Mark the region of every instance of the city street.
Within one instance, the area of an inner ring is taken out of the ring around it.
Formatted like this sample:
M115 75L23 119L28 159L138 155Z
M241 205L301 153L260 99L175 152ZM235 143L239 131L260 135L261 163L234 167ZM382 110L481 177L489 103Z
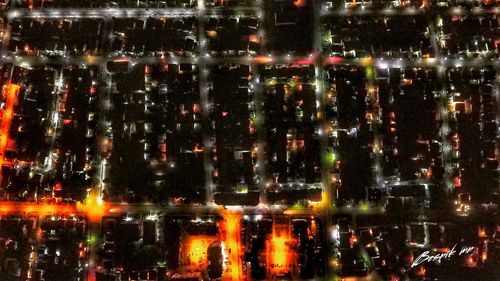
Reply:
M419 1L179 0L21 0L0 2L0 280L30 281L207 280L467 280L496 281L500 266L500 170L499 166L500 78L500 7L497 1ZM428 263L413 267L412 263L421 253L443 254L455 245L471 248L471 252L442 263Z

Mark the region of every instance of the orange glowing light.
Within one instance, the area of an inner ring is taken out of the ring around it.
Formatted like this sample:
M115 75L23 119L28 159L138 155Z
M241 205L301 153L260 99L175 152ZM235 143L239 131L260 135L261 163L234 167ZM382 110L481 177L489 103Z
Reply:
M255 62L262 64L269 63L273 61L274 60L270 57L264 56L258 56L256 57L255 58Z
M429 167L426 172L426 177L429 178L432 176L432 171Z
M487 236L484 228L480 228L478 232L479 239L480 238L486 238Z
M117 58L112 61L114 62L129 62L129 59L125 58Z
M208 253L207 253L209 245L217 239L217 238L213 236L196 235L194 236L190 236L185 240L182 252L183 260L188 263L185 265L189 266L188 270L198 270L202 271L206 269L208 265Z
M31 205L25 205L27 206L23 206L23 212L27 213L31 213L36 211L38 209L35 206Z
M242 280L241 263L240 257L241 245L240 237L241 231L241 214L228 211L226 211L222 214L224 218L224 222L222 226L223 231L225 234L223 238L223 242L227 257L230 263L226 264L227 268L225 269L222 280Z
M298 7L302 7L306 6L306 0L295 0L294 3L295 6Z
M256 44L260 43L260 37L256 35L250 35L249 37L249 41L253 43L257 43Z
M420 267L418 272L417 273L418 276L423 277L426 275L426 271L424 267Z
M350 238L350 242L351 246L352 246L358 242L356 235L352 235Z
M271 258L270 259L268 266L270 266L270 270L275 274L287 273L292 270L292 266L295 262L296 253L291 245L297 242L290 237L288 232L285 227L280 229L282 231L274 230L271 238L269 247L267 250L269 251L267 255Z
M191 243L190 248L189 246L190 252L190 256L189 256L191 263L198 264L205 264L206 260L206 254L207 244L205 240L198 239L194 239Z
M474 267L476 266L476 262L472 256L473 255L469 255L466 260L466 263L468 267Z
M39 209L42 214L52 214L56 213L56 206L54 205L43 204Z
M309 204L312 208L321 209L325 208L330 204L329 201L327 192L323 191L321 193L321 200L319 201L308 201Z
M287 240L285 237L274 237L272 241L273 253L272 259L273 263L276 267L283 267L287 262L287 248L286 244Z
M487 253L485 252L483 252L481 256L482 260L482 262L485 262L487 259Z
M208 37L213 38L217 37L217 31L213 30L208 30L207 33Z
M77 202L77 210L87 213L91 222L98 222L102 219L101 218L106 212L109 208L106 207L106 203L100 197L91 194L87 198L85 203Z
M5 205L1 204L3 205L0 205L0 212L10 212L12 210L11 206Z
M313 219L311 222L310 233L313 235L317 235L318 231L318 229L317 225L316 220Z
M7 144L9 140L9 130L13 116L13 109L15 104L17 100L17 95L19 91L20 86L16 84L11 84L10 82L4 86L2 95L3 93L5 100L5 109L2 113L2 120L0 126L0 170L4 163L4 159L5 151L7 147Z

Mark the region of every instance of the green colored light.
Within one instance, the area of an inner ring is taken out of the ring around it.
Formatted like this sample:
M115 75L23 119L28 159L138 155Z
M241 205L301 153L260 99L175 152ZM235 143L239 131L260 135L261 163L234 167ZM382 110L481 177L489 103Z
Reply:
M324 34L323 37L323 41L325 42L332 43L332 38L330 34Z
M328 166L332 167L334 165L336 158L336 156L334 152L327 152L326 157L326 161L328 165Z
M87 240L89 244L89 245L93 245L96 241L95 236L90 234L90 236L89 234Z
M374 71L373 67L369 66L365 68L365 72L366 78L370 79L374 78Z
M359 210L362 211L368 211L370 209L370 205L366 203L361 203L359 206Z
M263 123L261 123L263 118L262 117L260 114L258 114L254 115L254 116L250 118L251 122L256 125L260 125Z
M269 78L265 80L265 85L268 87L275 86L277 83L277 79L275 78Z

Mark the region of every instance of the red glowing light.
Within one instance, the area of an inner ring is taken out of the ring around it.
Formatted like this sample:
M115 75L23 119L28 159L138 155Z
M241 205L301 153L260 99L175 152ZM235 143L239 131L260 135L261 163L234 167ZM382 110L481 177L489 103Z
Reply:
M345 59L341 57L329 57L325 59L325 64L335 64L343 62Z
M296 61L295 63L301 65L307 65L314 64L314 59L312 58L304 58L306 59L301 59Z
M198 103L194 103L193 106L193 112L197 113L200 112L200 107Z
M53 187L53 191L61 191L62 189L62 184L60 183L58 183Z

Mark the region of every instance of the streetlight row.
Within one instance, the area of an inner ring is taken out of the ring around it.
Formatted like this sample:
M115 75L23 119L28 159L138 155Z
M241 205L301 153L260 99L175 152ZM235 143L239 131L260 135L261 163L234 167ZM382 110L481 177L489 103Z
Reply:
M106 18L126 18L149 17L164 17L175 18L196 17L202 12L207 16L225 16L229 15L242 16L258 16L261 10L260 7L240 7L242 8L220 9L205 9L169 8L153 8L149 9L131 8L123 8L119 9L115 8L76 8L66 9L62 8L26 9L14 9L0 12L0 16L10 19L17 18Z
M72 9L58 8L28 9L13 9L0 12L0 16L10 18L8 19L21 17L30 18L58 18L62 17L67 18L113 18L158 17L180 18L185 17L194 17L198 16L201 10L206 16L225 16L229 15L242 16L251 16L260 15L262 10L261 7L233 7L224 9L212 8L207 9L203 8L70 8ZM336 16L368 16L373 15L396 16L410 16L432 14L457 15L461 16L466 15L480 15L491 14L500 15L500 7L486 8L479 7L468 9L461 7L455 7L432 10L425 10L412 7L400 9L395 8L373 9L352 9L344 8L332 10L322 10L318 13L321 17Z
M78 56L51 58L43 56L24 56L7 54L1 57L0 61L4 63L11 63L17 65L74 64L87 66L98 65L109 62L118 61L122 62L127 61L133 65L138 64L207 64L211 65L222 64L245 64L249 65L253 64L262 65L288 65L292 64L305 65L342 66L361 67L372 65L377 68L381 69L414 67L423 68L434 68L440 66L447 68L454 67L477 67L490 66L496 69L500 69L500 61L495 58L451 58L443 57L439 58L415 59L369 57L365 58L351 58L324 56L318 56L316 52L308 56L297 56L285 55L275 56L219 57L213 57L206 54L203 56L158 56L136 57L132 56L87 56L89 55Z

